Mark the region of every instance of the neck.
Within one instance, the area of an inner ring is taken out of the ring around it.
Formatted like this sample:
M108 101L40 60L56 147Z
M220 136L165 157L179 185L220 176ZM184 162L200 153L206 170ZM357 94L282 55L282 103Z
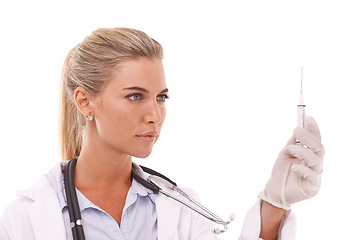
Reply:
M112 189L128 189L131 184L132 157L129 155L117 152L105 147L98 143L92 144L88 141L84 141L83 147L78 159L75 172L75 184L78 189L88 189L108 191Z

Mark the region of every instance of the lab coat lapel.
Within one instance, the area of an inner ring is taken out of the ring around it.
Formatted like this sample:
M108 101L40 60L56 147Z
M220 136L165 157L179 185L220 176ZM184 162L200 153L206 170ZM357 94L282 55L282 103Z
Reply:
M65 229L60 207L58 200L54 191L53 192L50 186L40 195L42 196L37 197L29 211L29 216L32 226L34 233L35 239L40 240L50 240L48 239L57 240L66 240Z
M175 201L172 201L167 197L161 195L155 200L158 218L158 239L161 240L178 240L178 226L179 222L180 210L179 206L176 206Z

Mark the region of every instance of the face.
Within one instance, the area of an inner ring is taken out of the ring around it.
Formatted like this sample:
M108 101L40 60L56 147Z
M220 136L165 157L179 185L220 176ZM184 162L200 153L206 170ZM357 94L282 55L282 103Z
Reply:
M156 58L150 59L142 57L137 59L129 60L122 64L120 69L114 71L111 79L106 85L101 94L95 97L91 107L95 122L91 122L97 134L99 142L114 151L142 158L149 156L155 143L159 137L166 113L165 102L168 97L168 93L162 61Z

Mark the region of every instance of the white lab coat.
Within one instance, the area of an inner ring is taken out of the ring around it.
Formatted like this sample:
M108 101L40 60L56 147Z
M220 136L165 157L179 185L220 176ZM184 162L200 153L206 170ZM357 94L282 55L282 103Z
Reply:
M66 240L64 223L62 213L56 193L50 185L47 175L43 175L30 189L19 191L17 195L19 197L6 208L0 220L0 240ZM193 211L171 199L160 194L155 202L158 219L158 240L215 240L219 238L212 233L213 226L209 221ZM246 217L241 235L238 240L257 240L260 232L260 201L258 201L253 208L250 209ZM295 218L291 212L287 213L283 220L279 233L278 240L290 240L295 239ZM181 198L178 193L168 188L166 182L159 178L157 180L163 189Z

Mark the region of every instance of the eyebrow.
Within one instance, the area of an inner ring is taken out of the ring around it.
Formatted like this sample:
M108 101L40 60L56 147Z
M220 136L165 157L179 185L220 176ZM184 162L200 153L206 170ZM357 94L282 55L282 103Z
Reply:
M159 93L164 93L169 91L168 88L165 88L164 90Z
M147 92L145 93L149 92L149 91L143 88L139 87L126 87L128 88L123 88L123 90L134 90L136 91ZM164 93L169 91L168 88L165 88L165 89L160 92L160 93Z
M143 92L147 92L149 91L145 89L140 87L129 87L127 88L123 88L123 90L134 90Z

